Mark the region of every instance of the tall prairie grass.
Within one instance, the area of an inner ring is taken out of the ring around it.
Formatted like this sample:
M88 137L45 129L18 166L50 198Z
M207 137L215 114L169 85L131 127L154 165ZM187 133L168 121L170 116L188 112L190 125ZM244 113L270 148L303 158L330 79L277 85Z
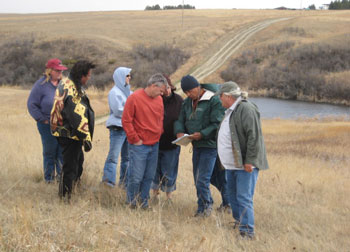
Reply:
M350 170L350 121L297 120L293 121L275 119L262 121L270 166L270 169L260 173L255 195L256 231L257 235L254 241L238 240L238 231L233 229L232 216L214 211L211 217L204 219L193 218L196 207L196 194L193 182L191 159L191 148L183 148L181 152L178 180L173 205L164 205L164 194L152 211L130 210L125 204L125 192L119 188L111 189L100 185L103 166L109 147L108 132L104 125L97 125L92 151L86 154L82 185L75 193L71 204L66 204L58 199L57 193L58 188L57 184L46 184L43 180L41 142L35 123L26 110L26 101L29 91L1 88L0 93L0 168L0 251L348 251L350 246L349 234L350 206L349 196ZM93 105L102 109L104 94L89 90ZM212 188L215 209L220 203L220 196L216 189Z

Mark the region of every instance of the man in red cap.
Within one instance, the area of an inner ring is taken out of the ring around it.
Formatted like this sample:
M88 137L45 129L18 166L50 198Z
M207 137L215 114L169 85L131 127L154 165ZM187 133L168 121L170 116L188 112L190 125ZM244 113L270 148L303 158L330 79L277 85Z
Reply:
M68 70L66 69L68 68L63 65L62 64L61 60L60 60L57 58L53 58L48 61L46 65L46 69L51 69L61 71Z
M50 114L57 85L62 78L62 72L68 68L64 66L59 59L55 58L49 60L46 65L46 69L43 76L37 81L35 83L30 93L27 103L28 111L37 123L37 127L41 136L43 148L44 180L48 183L54 182L56 172L58 180L61 173L62 162L62 152L56 138L51 135L49 122L50 120Z

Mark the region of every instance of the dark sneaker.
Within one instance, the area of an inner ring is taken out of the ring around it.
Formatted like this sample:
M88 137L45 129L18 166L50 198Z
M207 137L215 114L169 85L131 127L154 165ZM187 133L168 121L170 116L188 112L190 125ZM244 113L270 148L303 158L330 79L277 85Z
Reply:
M71 204L71 194L69 194L67 193L63 198L63 202L66 204Z
M234 221L233 224L233 229L234 229L238 228L240 223L238 222L240 221Z
M216 210L219 212L223 213L227 213L232 214L232 210L230 206L231 205L226 204L228 205L225 205L221 204Z
M141 206L140 209L144 211L148 211L152 212L154 210L148 205L144 206Z
M133 210L136 209L137 209L137 205L135 204L131 204L130 203L129 208Z
M159 201L159 196L157 195L155 196L153 196L150 201L150 204L153 205L158 205Z
M205 211L198 211L198 209L196 213L195 213L194 217L201 217L205 218L210 216L212 211L212 208L210 207L205 209L203 210Z
M203 213L204 213L204 217L209 217L211 215L212 209L211 207L207 208L206 208Z
M198 211L198 209L194 215L194 217L204 217L204 213L202 211Z
M254 234L248 233L249 232L240 231L240 238L244 240L253 240L254 238Z

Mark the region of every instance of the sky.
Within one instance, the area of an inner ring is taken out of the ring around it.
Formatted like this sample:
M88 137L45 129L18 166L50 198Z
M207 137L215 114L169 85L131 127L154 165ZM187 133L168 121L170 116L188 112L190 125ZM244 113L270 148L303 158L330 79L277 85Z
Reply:
M63 12L98 11L132 10L144 10L147 5L151 6L158 4L162 7L166 5L177 5L182 4L182 0L61 0L57 1L37 0L0 0L0 13L42 13ZM196 9L261 9L271 9L283 6L289 8L306 8L313 4L318 8L323 4L328 4L333 0L184 0L184 4L188 4L196 7Z

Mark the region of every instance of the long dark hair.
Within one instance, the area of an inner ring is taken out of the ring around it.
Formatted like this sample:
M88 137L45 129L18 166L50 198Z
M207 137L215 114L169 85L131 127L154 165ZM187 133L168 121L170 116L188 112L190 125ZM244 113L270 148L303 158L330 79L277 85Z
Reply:
M77 62L76 62L72 68L70 72L69 77L74 83L75 84L78 91L79 96L83 95L82 94L81 88L82 84L81 83L81 79L83 76L87 76L90 70L90 69L94 69L96 67L93 63L86 60L81 60Z

